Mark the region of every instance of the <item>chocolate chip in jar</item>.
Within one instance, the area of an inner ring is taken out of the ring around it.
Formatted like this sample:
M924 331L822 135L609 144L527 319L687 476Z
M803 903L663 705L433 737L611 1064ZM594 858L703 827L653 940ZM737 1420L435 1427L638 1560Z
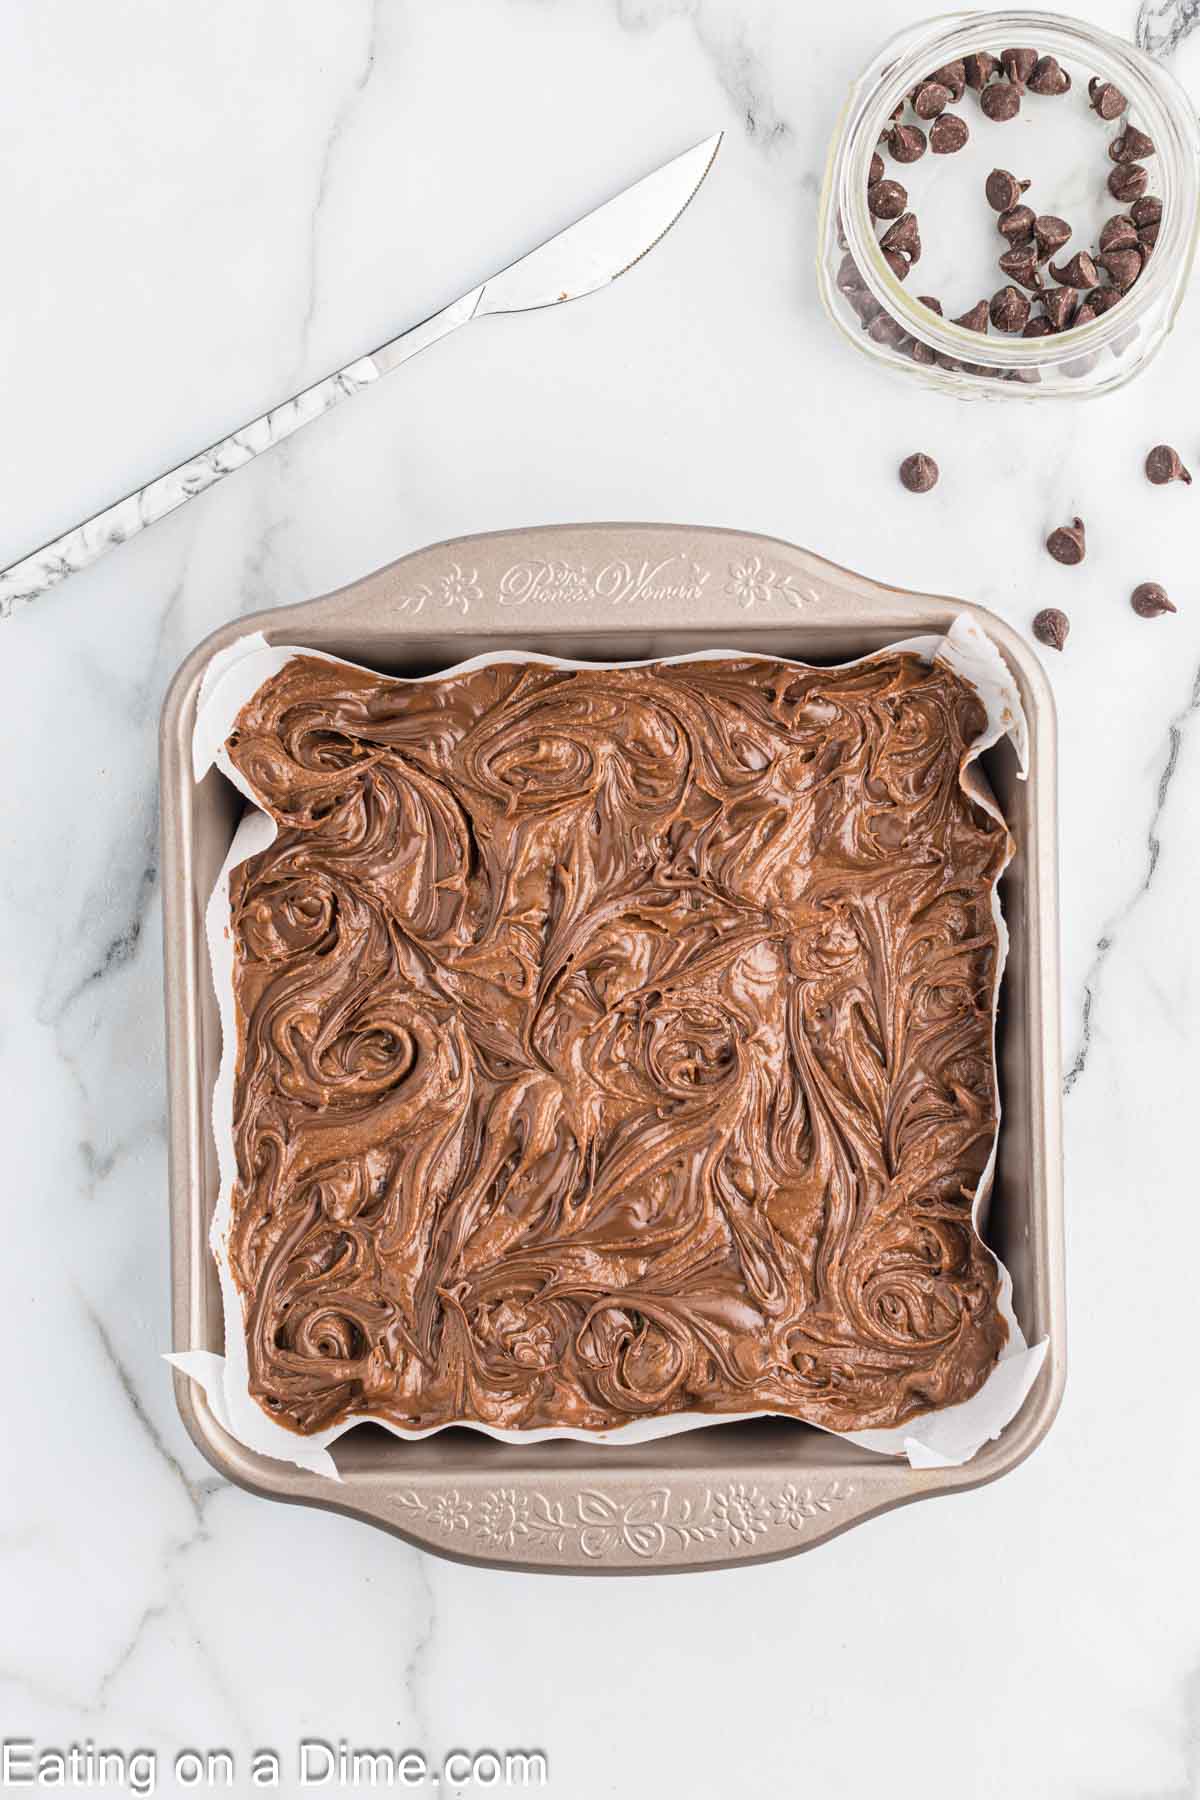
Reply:
M990 317L988 300L980 300L976 305L963 314L953 319L952 323L971 331L986 334Z
M913 453L902 461L899 467L900 481L907 491L916 494L927 493L937 484L940 472L933 458L924 453Z
M889 268L898 280L902 282L906 280L910 271L910 265L908 259L903 255L895 250L884 248L882 252L883 257Z
M981 91L980 107L986 117L993 122L1001 123L1010 121L1019 114L1021 103L1020 89L1012 82L1005 80L991 83Z
M1105 251L1097 260L1109 276L1112 285L1122 294L1128 291L1141 274L1143 261L1142 252L1140 247Z
M1097 76L1093 76L1088 83L1089 102L1092 108L1103 121L1110 122L1120 116L1126 109L1128 102L1125 96L1116 85Z
M1035 48L1020 47L1001 50L1000 65L1009 82L1020 88L1027 84L1039 61L1039 53Z
M1190 486L1192 479L1191 474L1184 465L1178 453L1172 446L1161 444L1151 449L1145 460L1145 472L1148 480L1155 485L1165 485L1178 480Z
M941 67L930 76L929 80L946 88L950 95L950 104L956 104L963 96L966 85L965 63L963 59L958 59Z
M1023 204L1013 207L1001 214L997 222L997 229L1013 248L1032 243L1035 218L1032 208Z
M899 218L907 210L908 198L907 189L898 181L883 179L869 186L867 194L868 209L874 218L881 221Z
M1159 617L1168 612L1175 613L1177 609L1160 584L1153 582L1146 582L1138 585L1131 594L1131 605L1137 616L1148 619Z
M1068 222L1056 215L1039 215L1035 220L1034 231L1039 261L1045 261L1059 252L1069 241L1072 235L1072 229Z
M1043 291L1042 300L1043 309L1055 332L1068 329L1078 305L1078 295L1073 289L1059 286Z
M1120 162L1110 171L1107 186L1114 198L1124 204L1143 196L1148 185L1148 172L1142 164L1133 162Z
M990 301L989 314L991 323L998 331L1008 334L1021 332L1029 321L1031 312L1031 301L1015 285L1007 285L996 292Z
M871 186L885 178L886 168L882 157L877 150L872 155L869 167L868 184L868 193Z
M1008 170L995 167L985 180L985 196L990 207L999 214L1005 214L1017 206L1021 196L1030 186L1030 180L1020 180Z
M1049 273L1053 280L1063 286L1078 290L1088 290L1098 285L1099 275L1096 263L1087 251L1077 253L1065 264L1057 264L1051 261L1049 265Z
M1020 245L1002 254L997 261L1000 270L1020 286L1038 292L1043 284L1036 251L1032 245Z
M885 252L890 251L898 252L907 258L910 265L920 260L922 249L917 217L915 213L909 211L903 213L886 231L880 241Z
M1086 553L1086 537L1084 521L1076 516L1071 524L1054 529L1046 538L1045 547L1052 558L1061 564L1069 566L1077 565L1083 561Z
M1158 196L1146 195L1135 200L1129 214L1135 226L1139 231L1151 225L1156 225L1160 223L1163 211L1163 202Z
M1126 214L1118 214L1107 220L1100 232L1098 247L1102 256L1107 252L1138 248L1138 239L1137 228L1131 216Z
M1026 339L1036 339L1053 334L1053 328L1049 320L1043 316L1039 315L1031 318L1022 331L1022 337Z
M896 123L889 132L887 139L889 152L894 160L903 164L912 164L925 154L927 144L926 134L920 127Z
M1059 652L1063 651L1070 629L1070 622L1065 612L1056 608L1045 608L1034 617L1032 628L1034 637L1042 644Z
M974 91L982 91L992 79L999 69L998 59L986 50L968 55L963 59L966 85Z
M1070 75L1053 56L1047 55L1039 58L1028 79L1029 91L1040 96L1059 96L1068 92L1073 84Z
M950 103L951 97L950 90L935 80L929 80L919 86L914 93L912 101L913 110L917 117L924 121L930 121L938 117Z
M1115 163L1142 162L1156 154L1152 138L1132 125L1126 125L1122 133L1112 140L1108 148L1109 158Z
M934 155L954 154L961 150L968 142L970 134L966 121L956 114L945 111L932 125L929 136L929 148Z

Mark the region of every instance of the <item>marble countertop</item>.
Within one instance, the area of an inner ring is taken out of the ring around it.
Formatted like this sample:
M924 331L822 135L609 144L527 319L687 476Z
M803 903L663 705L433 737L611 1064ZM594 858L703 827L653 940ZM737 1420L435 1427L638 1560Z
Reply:
M823 321L811 278L819 172L842 93L885 35L922 10L880 0L821 10L774 0L343 0L214 0L204 9L64 0L0 13L0 184L7 228L0 324L0 565L460 292L543 231L715 127L728 132L717 170L689 217L632 276L585 304L463 331L0 628L1 1056L8 1224L4 1265L6 1478L0 1486L0 1736L157 1748L162 1792L180 1747L278 1748L287 1763L304 1736L420 1749L542 1747L556 1795L765 1793L1152 1797L1200 1794L1200 1655L1194 1545L1200 1454L1188 1436L1198 1229L1191 1129L1200 1056L1200 591L1195 552L1200 487L1151 490L1139 472L1147 445L1164 439L1200 463L1196 293L1158 363L1121 393L1079 406L972 406L882 380ZM762 530L899 585L971 597L1024 629L1039 605L1068 606L1073 636L1050 670L1060 711L1070 1374L1060 1417L1035 1457L995 1486L889 1515L793 1561L728 1574L585 1583L457 1567L334 1515L269 1505L217 1479L182 1432L161 1354L169 1342L155 727L166 681L192 643L232 615L326 591L431 540L499 526L597 518L656 518ZM1089 520L1090 556L1080 571L1050 564L1040 538L1077 511ZM916 501L894 479L899 457L919 446L941 462L940 487ZM1146 625L1125 599L1148 576L1168 586L1179 616ZM1132 33L1136 0L1077 0L1100 25ZM1176 71L1200 98L1200 33L1175 53Z

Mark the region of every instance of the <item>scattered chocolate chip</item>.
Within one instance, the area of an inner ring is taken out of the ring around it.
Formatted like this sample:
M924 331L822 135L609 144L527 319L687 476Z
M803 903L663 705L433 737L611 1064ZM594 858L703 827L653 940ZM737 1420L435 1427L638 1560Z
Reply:
M872 156L869 170L868 183L868 188L883 179L885 175L885 166L882 156L876 151Z
M1175 613L1177 609L1159 584L1152 582L1138 584L1131 596L1131 605L1136 614L1143 618L1155 618L1168 612Z
M1126 97L1113 83L1104 81L1098 77L1092 77L1088 86L1090 105L1102 120L1110 121L1118 117L1126 108L1128 103Z
M1131 125L1127 125L1122 133L1111 141L1108 148L1108 154L1113 163L1123 163L1144 161L1155 154L1154 142L1148 135Z
M1066 221L1056 215L1039 215L1035 221L1034 230L1038 251L1038 260L1043 261L1054 255L1067 244L1072 234L1072 229Z
M1138 242L1143 254L1148 256L1156 245L1160 229L1160 222L1156 222L1139 228L1137 234Z
M1131 162L1123 162L1117 164L1109 174L1107 186L1114 198L1123 203L1132 201L1143 195L1148 184L1148 173L1142 164Z
M1040 96L1056 96L1064 94L1070 90L1072 84L1070 75L1053 56L1047 55L1039 58L1028 80L1028 84L1030 91Z
M1161 199L1153 195L1147 195L1137 199L1130 209L1130 216L1135 226L1140 230L1149 225L1159 223L1162 217L1163 205Z
M902 485L911 493L924 493L930 491L936 484L939 478L938 464L925 453L914 453L906 458L899 466L899 474Z
M1107 272L1113 286L1122 293L1127 292L1138 278L1142 269L1142 254L1139 247L1105 251L1098 260Z
M1001 51L1000 64L1009 81L1020 87L1028 82L1039 61L1039 55L1036 49L1028 48L1010 48Z
M1038 316L1030 319L1022 331L1022 337L1029 339L1034 339L1053 334L1053 328L1049 320L1042 316Z
M921 255L921 244L917 216L912 212L904 212L887 230L880 241L883 250L899 252L908 258L910 265L918 261Z
M994 168L985 181L985 194L989 205L999 214L1003 214L1016 207L1022 194L1030 187L1029 180L1020 180L1007 170Z
M1026 205L1017 205L1002 213L997 223L997 229L1013 248L1032 242L1035 217L1032 208Z
M999 66L997 58L985 50L965 57L964 62L965 77L967 86L979 92L989 83Z
M968 330L986 334L989 320L989 305L986 300L982 300L963 314L952 320L952 322Z
M917 297L920 303L939 316L942 316L943 310L940 300L936 297L923 295Z
M1017 246L1001 255L998 261L1001 271L1020 286L1032 290L1039 290L1043 284L1036 252L1032 244Z
M994 294L990 303L989 314L992 325L999 331L1007 333L1021 332L1030 319L1031 304L1027 296L1016 286L1007 285Z
M1123 213L1110 218L1102 228L1099 239L1099 249L1102 255L1110 251L1116 251L1136 248L1138 243L1137 229L1131 217Z
M915 163L925 152L927 143L926 134L917 126L894 124L888 135L888 147L893 159L903 164Z
M950 90L937 81L930 80L918 87L914 95L912 103L916 116L926 121L934 119L942 113L950 102Z
M1165 444L1156 445L1148 454L1145 463L1145 472L1148 480L1155 485L1164 485L1178 480L1190 485L1192 477L1174 448Z
M908 198L907 191L901 183L884 178L867 189L868 208L873 217L879 220L888 220L900 217L907 208Z
M1020 110L1021 97L1019 88L1010 81L999 81L984 87L980 97L980 106L985 116L994 122L1006 122L1016 117Z
M952 154L962 149L969 140L969 129L965 120L956 114L947 112L934 121L929 134L929 144L932 152L939 155Z
M910 270L910 265L908 259L898 252L891 249L884 248L882 252L885 261L893 273L900 282L906 280Z
M1067 329L1074 314L1079 298L1073 289L1061 286L1046 290L1042 296L1044 310L1055 332Z
M945 87L950 95L951 104L955 104L962 98L966 85L965 65L963 59L958 59L935 71L928 79Z
M1054 560L1065 565L1075 565L1083 561L1086 551L1084 520L1076 516L1071 525L1058 527L1050 533L1046 540L1046 549Z
M1049 272L1053 280L1067 287L1079 290L1087 290L1096 286L1099 279L1096 263L1087 251L1077 252L1066 264L1060 265L1050 261Z
M1034 617L1032 628L1034 637L1042 644L1059 652L1063 650L1070 628L1070 623L1066 614L1057 608L1045 608Z
M1095 289L1088 298L1088 304L1092 311L1094 316L1099 316L1105 313L1118 303L1123 296L1120 290L1111 286L1105 286Z

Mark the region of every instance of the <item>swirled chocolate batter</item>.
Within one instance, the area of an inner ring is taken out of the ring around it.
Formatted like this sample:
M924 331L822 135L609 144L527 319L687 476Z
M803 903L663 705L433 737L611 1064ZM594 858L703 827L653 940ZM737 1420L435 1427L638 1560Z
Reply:
M305 1433L363 1414L417 1429L459 1420L509 1427L603 1428L674 1412L778 1411L840 1430L892 1425L974 1393L1005 1343L995 1263L974 1232L970 1206L996 1130L991 1012L998 943L989 892L1008 854L1008 833L960 784L964 755L985 724L979 699L954 673L889 652L850 670L810 670L754 659L577 671L513 664L412 684L298 656L243 709L228 745L234 762L280 828L273 844L238 867L232 881L239 1039L231 1264L243 1298L251 1391L277 1420Z

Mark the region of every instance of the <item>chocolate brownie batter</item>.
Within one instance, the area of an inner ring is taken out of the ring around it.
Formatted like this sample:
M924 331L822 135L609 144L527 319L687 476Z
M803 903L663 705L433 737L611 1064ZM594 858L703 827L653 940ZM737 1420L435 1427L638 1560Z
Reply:
M275 1419L305 1433L363 1414L418 1429L461 1419L512 1428L602 1428L678 1412L776 1411L842 1430L893 1425L976 1392L1005 1342L996 1266L971 1226L971 1202L996 1130L991 1008L998 945L989 892L1010 848L1006 831L961 788L960 766L985 717L968 684L910 654L886 653L850 670L807 670L755 659L574 671L510 664L413 684L298 656L241 711L228 750L279 831L231 880L238 1024L232 1266L244 1302L251 1391Z

